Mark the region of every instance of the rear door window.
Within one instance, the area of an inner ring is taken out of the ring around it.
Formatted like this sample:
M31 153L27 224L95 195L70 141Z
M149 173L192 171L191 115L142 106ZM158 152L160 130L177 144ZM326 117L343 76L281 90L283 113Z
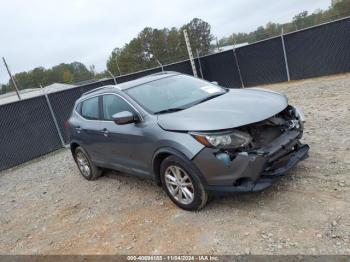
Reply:
M92 120L98 120L99 118L99 97L93 97L82 102L81 109L81 114L84 118Z

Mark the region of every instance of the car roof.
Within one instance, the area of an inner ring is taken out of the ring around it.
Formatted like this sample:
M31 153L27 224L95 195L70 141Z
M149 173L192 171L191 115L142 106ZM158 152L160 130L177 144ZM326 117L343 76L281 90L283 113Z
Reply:
M163 71L165 72L161 72L149 75L133 80L122 83L117 85L121 90L124 90L133 87L150 82L154 81L171 76L178 75L181 73L169 71Z
M169 71L163 71L165 72L161 72L149 75L133 80L125 82L115 85L108 85L97 88L87 92L82 95L82 97L90 96L107 92L112 92L118 90L124 90L140 85L150 82L156 81L170 76L173 76L181 74L181 73Z

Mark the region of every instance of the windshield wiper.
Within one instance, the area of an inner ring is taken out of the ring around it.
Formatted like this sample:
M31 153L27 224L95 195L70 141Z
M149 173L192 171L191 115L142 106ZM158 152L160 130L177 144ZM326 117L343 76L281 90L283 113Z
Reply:
M159 114L170 113L180 111L185 109L183 108L170 108L168 109L163 110L153 113L155 114Z
M221 93L213 94L213 95L206 97L202 99L201 99L189 104L182 107L171 108L159 111L154 113L155 114L159 114L170 113L180 111L193 106L204 102L210 100L214 98L222 95L228 92L223 92Z
M226 92L223 93L215 94L204 98L196 101L194 104L195 105L199 104L212 99L216 97L220 96L226 93Z

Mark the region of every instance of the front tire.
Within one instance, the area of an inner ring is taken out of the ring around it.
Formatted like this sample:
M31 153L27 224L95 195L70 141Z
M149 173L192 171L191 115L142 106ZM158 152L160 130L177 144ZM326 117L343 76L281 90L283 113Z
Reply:
M205 206L207 202L208 198L208 194L206 192L197 172L190 161L187 161L175 156L169 156L161 162L160 173L161 179L163 187L170 199L179 207L185 210L192 211L199 210Z
M95 166L91 161L88 155L85 150L81 147L77 147L75 150L74 154L74 158L80 172L85 179L90 180L95 180L99 177L101 176L102 170Z

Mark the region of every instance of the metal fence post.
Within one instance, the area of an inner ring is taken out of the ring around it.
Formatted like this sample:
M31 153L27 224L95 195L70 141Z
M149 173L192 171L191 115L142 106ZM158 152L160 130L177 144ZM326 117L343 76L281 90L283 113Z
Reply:
M159 62L161 61L157 60L159 59L155 59L158 64L161 68L162 72L164 72L163 64Z
M282 26L281 33L281 38L283 50L284 57L286 70L287 76L288 81L290 81L290 77L289 68L287 56L286 51L284 39L284 31Z
M243 88L245 87L244 84L243 79L242 77L240 68L236 52L235 45L233 48L233 52L235 59L235 61L238 72L241 84L242 89Z
M203 80L203 75L201 61L200 60L199 53L198 49L196 49L197 57L199 65L200 75L201 73L201 77Z
M185 30L184 28L183 32L186 44L189 57L193 73L194 76L197 77L198 77L197 72L195 65L193 56L191 47L189 39L187 32L186 28Z
M14 86L14 88L19 100L21 100L20 93L19 95L19 90L16 83L15 78L11 73L9 68L4 57L2 58L3 60L3 62L12 82Z
M116 77L114 76L110 70L108 70L106 71L110 74L114 81L114 84L117 85Z
M56 118L52 107L48 96L44 88L40 85L40 86L42 89L48 106L53 120L55 126L59 137L62 145L62 146L66 148L69 146L66 144L65 143L60 129Z

